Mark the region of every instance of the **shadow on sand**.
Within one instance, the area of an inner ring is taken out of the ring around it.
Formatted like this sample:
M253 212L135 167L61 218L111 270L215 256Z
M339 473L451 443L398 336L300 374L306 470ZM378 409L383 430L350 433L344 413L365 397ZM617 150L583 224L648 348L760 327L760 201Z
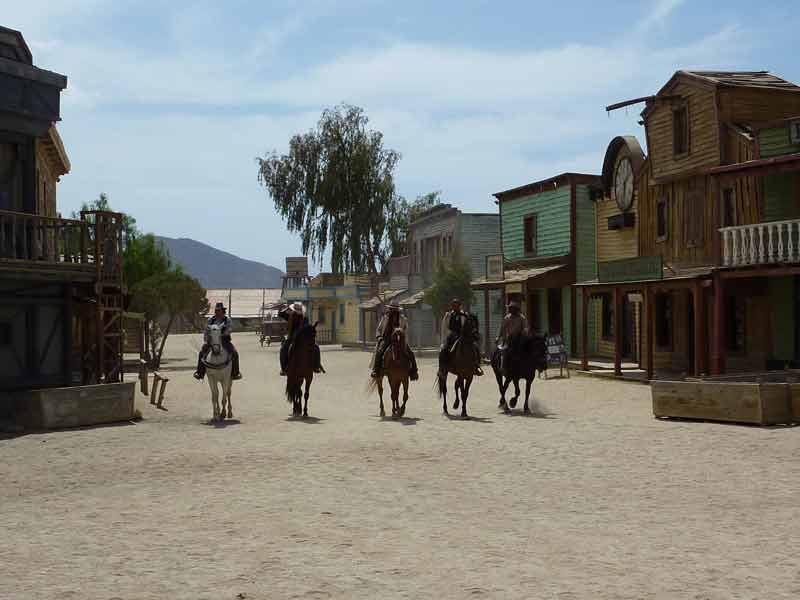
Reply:
M241 421L238 419L227 419L223 421L215 421L212 419L203 422L205 425L212 426L217 429L223 429L227 427L241 424Z
M143 420L140 416L131 420L74 427L70 427L54 429L26 429L19 427L8 425L8 430L4 427L0 432L0 441L35 434L56 434L60 432L79 431L86 431L111 428L134 426Z
M390 416L385 416L383 417L378 417L381 422L392 422L399 423L403 425L408 426L416 425L418 422L424 419L413 417L406 417L394 418Z
M309 416L305 417L301 416L290 416L286 418L286 422L295 422L309 424L320 424L326 420L317 417Z
M498 407L499 414L509 417L521 417L543 419L556 419L555 413L549 413L534 411L533 410L525 414L522 409L512 409L505 411Z
M471 415L463 417L459 414L447 413L443 415L448 419L452 421L466 421L480 423L493 423L492 419L486 418L476 417Z

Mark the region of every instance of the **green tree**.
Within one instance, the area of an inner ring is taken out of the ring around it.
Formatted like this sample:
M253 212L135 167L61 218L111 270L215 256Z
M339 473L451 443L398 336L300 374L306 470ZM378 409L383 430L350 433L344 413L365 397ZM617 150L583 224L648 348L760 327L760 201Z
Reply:
M473 292L470 285L472 276L469 266L462 260L457 257L450 261L440 261L432 284L425 294L424 301L431 306L436 316L441 318L449 308L451 299L460 298L467 310L472 306L474 299Z
M149 277L169 271L171 263L168 253L161 244L157 242L153 234L145 234L129 240L125 248L123 259L124 280L129 289L134 289L137 284Z
M393 171L401 156L398 152L383 147L383 133L368 128L368 119L361 108L349 105L342 105L324 111L315 129L291 138L288 154L279 155L275 152L257 159L259 182L265 186L277 210L286 223L289 231L300 233L301 251L321 263L324 253L330 248L331 269L334 273L353 272L376 272L378 266L383 267L391 254L392 244L389 238L389 223L397 209Z
M155 323L164 314L167 318L167 323L161 335L158 348L154 348L154 354L151 363L155 369L159 367L165 344L175 319L180 316L186 316L196 323L203 315L207 314L209 307L204 289L197 280L184 273L180 268L173 268L167 271L153 275L139 282L134 286L132 308L139 312L143 312L148 323Z

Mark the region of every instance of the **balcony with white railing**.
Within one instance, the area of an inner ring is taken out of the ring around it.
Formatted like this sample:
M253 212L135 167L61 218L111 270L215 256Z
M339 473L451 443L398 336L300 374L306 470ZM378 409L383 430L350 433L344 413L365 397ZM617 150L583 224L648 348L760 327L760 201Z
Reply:
M722 248L722 261L724 266L743 266L776 263L793 263L800 262L800 220L788 220L786 221L765 222L748 225L725 227L720 229Z

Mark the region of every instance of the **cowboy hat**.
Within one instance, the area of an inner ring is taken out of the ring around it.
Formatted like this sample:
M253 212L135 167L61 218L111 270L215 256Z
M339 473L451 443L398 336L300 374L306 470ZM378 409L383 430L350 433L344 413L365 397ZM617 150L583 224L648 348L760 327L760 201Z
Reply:
M305 309L304 305L300 302L295 302L291 304L290 304L288 308L292 311L299 314L303 314L305 313Z
M218 310L225 310L225 307L223 303L221 302L217 302L215 306L215 311Z

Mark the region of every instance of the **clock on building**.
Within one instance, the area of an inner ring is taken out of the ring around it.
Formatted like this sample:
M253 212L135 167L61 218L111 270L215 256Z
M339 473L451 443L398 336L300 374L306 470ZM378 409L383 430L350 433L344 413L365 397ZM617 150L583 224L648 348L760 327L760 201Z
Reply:
M627 157L623 157L618 161L614 174L614 186L616 203L620 210L625 211L631 207L633 201L634 183L634 174L630 159Z

